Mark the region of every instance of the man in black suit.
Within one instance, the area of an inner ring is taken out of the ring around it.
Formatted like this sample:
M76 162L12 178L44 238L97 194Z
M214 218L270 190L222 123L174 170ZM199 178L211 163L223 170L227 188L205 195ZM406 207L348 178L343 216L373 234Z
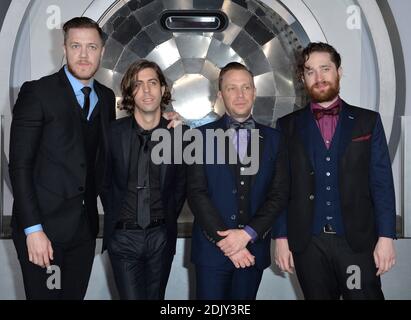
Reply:
M9 169L14 198L12 221L13 238L22 270L25 289L27 299L83 299L86 292L94 258L95 240L98 230L97 196L101 189L105 169L107 152L107 132L110 120L115 119L115 97L113 91L93 79L104 51L104 41L103 32L96 22L86 17L78 17L70 20L63 25L64 37L64 48L67 64L57 73L23 84L13 111L10 146L10 164Z
M341 57L333 47L324 43L311 43L302 53L298 68L299 74L312 100L305 108L279 119L278 124L286 139L289 155L291 182L290 198L287 212L276 226L276 262L282 270L290 272L294 263L299 281L306 299L363 299L384 299L379 276L390 269L395 264L395 251L393 241L395 237L395 198L390 158L381 118L377 112L352 106L340 99Z
M121 81L122 97L121 107L131 115L118 120L112 124L109 135L109 163L102 200L105 212L104 237L103 251L107 247L113 270L116 283L121 299L155 300L164 298L165 291L176 246L177 230L177 219L185 200L185 165L173 159L174 149L164 150L163 156L167 159L170 155L170 161L161 161L154 148L161 147L151 136L161 132L171 138L167 143L161 142L164 147L176 146L175 138L179 129L181 138L184 127L180 126L174 129L166 129L171 124L161 116L162 111L171 100L171 94L161 69L153 61L141 60L131 65Z

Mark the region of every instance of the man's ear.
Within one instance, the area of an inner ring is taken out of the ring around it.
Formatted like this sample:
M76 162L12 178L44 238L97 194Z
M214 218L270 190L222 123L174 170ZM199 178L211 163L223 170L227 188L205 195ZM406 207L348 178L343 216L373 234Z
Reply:
M338 72L340 79L341 79L343 75L343 71L342 67L340 67L338 68Z

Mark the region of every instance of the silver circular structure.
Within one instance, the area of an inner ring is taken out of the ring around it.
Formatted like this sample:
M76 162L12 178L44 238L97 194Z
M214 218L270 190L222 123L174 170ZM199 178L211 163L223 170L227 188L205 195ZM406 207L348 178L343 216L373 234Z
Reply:
M218 85L218 75L221 67L232 61L236 61L246 64L254 74L257 92L253 113L257 120L268 125L273 125L277 117L304 104L306 97L294 75L294 52L302 48L302 42L287 22L271 8L260 1L193 1L192 6L185 3L184 10L219 10L226 14L229 26L222 32L174 32L164 29L161 24L162 15L168 10L182 7L182 1L142 1L132 0L127 2L121 1L115 2L101 18L103 29L108 36L105 55L102 61L102 67L97 76L103 82L115 88L117 96L121 96L119 89L119 81L129 65L133 62L143 58L154 61L162 68L173 93L172 108L178 112L194 127L217 118L224 113L224 107L217 97Z
M63 22L74 16L87 16L99 22L109 36L105 56L96 78L115 91L120 99L119 84L128 65L136 59L145 58L156 61L164 70L174 94L173 107L189 119L193 127L215 119L225 112L222 102L216 98L217 86L216 80L219 70L225 63L233 60L243 62L254 72L258 95L254 111L255 119L272 126L276 119L305 104L305 94L294 77L294 53L311 41L324 41L334 45L342 55L344 75L341 81L341 95L347 102L381 112L392 158L398 165L401 128L401 121L405 108L405 71L400 38L387 0L355 0L326 1L302 0L101 0L45 1L23 0L12 1L5 17L0 35L0 50L2 54L0 85L10 90L0 90L0 107L3 115L4 141L3 156L7 164L8 135L12 109L20 87L24 81L36 79L58 70L64 62L61 47L63 40L61 28ZM230 19L227 28L222 32L172 32L162 29L159 23L162 13L168 10L194 10L221 10ZM4 212L11 212L11 190L7 174L2 174L5 180L4 199Z

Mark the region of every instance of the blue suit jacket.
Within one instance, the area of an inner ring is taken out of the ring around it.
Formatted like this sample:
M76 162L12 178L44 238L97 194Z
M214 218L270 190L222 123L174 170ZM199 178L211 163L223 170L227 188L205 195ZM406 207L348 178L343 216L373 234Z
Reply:
M232 266L231 262L215 244L222 238L215 234L217 230L237 229L239 226L236 217L238 213L238 205L236 180L235 175L227 160L226 164L197 164L188 167L188 201L195 218L193 227L192 240L192 259L193 263L204 266ZM284 209L288 195L288 176L286 152L279 132L275 129L256 123L256 129L259 129L259 168L257 174L251 177L251 181L249 210L250 216L247 224L257 232L258 238L254 243L250 243L247 247L256 259L256 266L262 269L270 265L270 236L267 237L276 216ZM207 129L221 129L226 130L226 115L219 120L199 128L204 136ZM226 151L214 149L216 154ZM207 153L204 142L204 160Z

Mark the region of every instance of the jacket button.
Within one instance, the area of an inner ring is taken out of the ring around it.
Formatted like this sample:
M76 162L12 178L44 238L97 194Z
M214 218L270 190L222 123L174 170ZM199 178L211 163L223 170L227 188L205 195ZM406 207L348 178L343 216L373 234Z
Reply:
M79 187L78 190L82 192L84 191L84 187Z
M235 190L234 188L232 191L232 194L236 194L237 192L236 188Z
M231 220L236 220L236 215L232 215L231 218Z
M314 171L312 171L311 170L310 175L314 175Z
M310 195L309 198L309 200L314 200L315 196L314 198L314 195Z

